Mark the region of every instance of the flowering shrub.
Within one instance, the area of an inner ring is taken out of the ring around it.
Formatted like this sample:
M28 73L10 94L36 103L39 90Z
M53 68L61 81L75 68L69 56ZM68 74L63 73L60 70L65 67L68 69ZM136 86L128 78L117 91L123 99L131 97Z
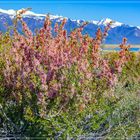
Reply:
M0 55L0 82L1 80L0 91L3 108L13 120L16 126L23 122L27 123L27 119L32 124L36 123L37 118L39 124L44 125L41 119L46 119L45 124L48 132L48 118L57 118L59 123L59 118L65 121L58 115L73 112L73 116L76 112L80 113L84 112L90 106L94 106L93 114L95 114L100 118L100 114L96 112L102 104L105 106L105 111L107 111L110 104L106 106L106 101L103 97L105 93L114 91L122 75L123 69L125 65L130 59L129 45L127 45L127 39L125 38L120 46L121 50L116 53L116 57L112 59L105 53L103 51L101 46L103 41L107 35L107 33L110 28L112 23L109 23L103 32L99 29L97 30L95 38L82 34L82 30L88 23L83 23L83 25L72 31L69 36L66 30L64 30L66 19L63 20L60 26L56 23L53 31L51 26L51 22L48 15L43 26L34 36L22 18L22 14L26 12L29 9L19 10L15 19L13 29L13 33L11 36L8 32L4 35L0 34ZM19 21L22 25L22 29L24 34L20 34L16 29L16 25ZM25 126L21 127L14 127L13 130L22 133L26 127ZM19 120L14 119L16 113L19 118ZM108 115L102 118L105 122L108 116ZM110 102L115 102L119 98L117 98ZM11 110L16 110L10 114ZM110 108L109 113L113 112ZM101 122L97 125L103 124ZM51 33L55 31L55 34ZM1 113L0 116L4 116ZM104 104L101 102L104 101Z
M51 22L48 15L43 26L34 37L32 33L22 18L22 14L27 10L22 10L17 12L16 23L21 22L24 35L21 35L15 28L12 37L9 36L9 42L11 45L9 52L5 54L4 58L5 60L5 68L3 71L5 83L5 87L10 90L11 93L10 96L19 103L23 100L28 103L34 98L38 102L38 106L36 109L36 113L40 115L45 117L50 105L51 101L55 100L59 103L57 109L63 109L72 101L76 102L80 102L79 110L83 110L87 104L91 103L96 100L96 94L98 93L98 89L101 87L98 83L98 81L103 81L105 89L114 87L117 82L118 78L118 74L121 73L121 70L125 62L127 62L129 53L128 48L126 45L126 39L124 38L123 42L120 46L121 50L119 53L119 58L115 62L115 67L110 66L108 60L103 58L101 50L101 45L103 40L106 36L109 29L110 29L111 24L110 22L103 33L102 33L100 29L97 30L95 39L86 35L82 35L82 31L84 27L88 23L85 23L80 27L71 32L69 36L67 35L67 31L63 29L67 20L64 18L60 26L56 23L54 30L55 34L53 37L52 33Z

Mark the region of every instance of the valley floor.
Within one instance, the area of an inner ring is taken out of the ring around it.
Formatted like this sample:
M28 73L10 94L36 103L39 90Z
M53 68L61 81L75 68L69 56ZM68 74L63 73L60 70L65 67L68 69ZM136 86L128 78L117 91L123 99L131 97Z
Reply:
M119 45L121 44L106 44L102 47L107 48L119 48ZM140 44L138 45L131 45L131 48L140 48Z

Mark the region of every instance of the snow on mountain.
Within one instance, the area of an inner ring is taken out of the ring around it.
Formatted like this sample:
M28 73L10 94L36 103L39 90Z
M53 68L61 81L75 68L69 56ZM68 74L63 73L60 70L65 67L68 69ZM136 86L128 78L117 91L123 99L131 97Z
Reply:
M122 40L123 36L124 37L128 38L129 43L132 44L140 44L140 26L134 26L128 25L115 21L112 22L111 28L108 34L109 34L107 38L105 43L110 44L120 44ZM25 21L28 25L32 32L35 33L35 30L41 28L43 25L46 14L38 14L31 11L27 11L24 15L23 13L23 17ZM106 18L99 21L97 20L89 21L88 23L90 24L87 24L83 31L83 34L88 33L90 36L95 37L95 33L99 26L102 30L103 30L106 25L113 20L109 18ZM15 16L16 15L16 11L11 9L10 10L6 10L0 9L0 31L5 32L7 31L7 28L5 27L5 23L7 23L7 25L12 26L13 23L12 20ZM65 27L66 31L67 29L68 34L74 29L79 27L86 20L82 20L80 19L76 20L68 18L66 18L67 20ZM50 18L52 22L52 27L54 27L55 23L58 22L60 23L65 17L64 17L57 15L50 15ZM18 32L22 32L21 27L19 24L17 28L20 31Z
M97 21L93 20L93 21L90 22L97 25L99 21Z
M116 21L110 26L113 28L118 26L122 26L124 24Z
M0 9L0 13L4 13L10 15L15 15L16 13L16 11L12 9L8 10L6 10Z
M38 14L31 11L27 11L27 12L23 14L23 17L28 17L33 16L37 18L42 18L46 17L47 14ZM0 13L2 13L10 15L12 17L16 15L16 10L10 9L11 10L6 10L0 9ZM54 15L50 15L50 19L63 18L62 16ZM20 10L19 9L19 11L20 11Z
M118 27L124 25L123 23L117 21L113 21L113 20L109 18L105 18L101 20L98 20L100 21L95 20L88 22L99 26L103 26L101 25L105 26L112 21L114 22L112 24L111 27L112 28ZM41 14L35 13L31 11L27 11L27 12L23 14L23 17L32 17L36 19L44 19L46 16L46 14ZM16 10L10 9L8 10L0 9L0 13L8 14L11 18L15 18L14 17L16 14ZM57 19L58 22L62 21L64 18L68 19L68 18L57 15L50 15L50 19L53 20L53 19ZM74 21L78 23L76 24L80 24L81 21L85 21L83 20L72 20L71 18L71 21ZM140 26L137 26L138 29L140 29ZM133 27L135 26L131 26L129 27Z
M23 17L31 17L31 16L37 19L42 19L47 16L45 15L47 14L38 14L31 11L27 11L27 12L23 14ZM103 19L99 21L95 21L95 20L89 22L97 25L107 25L111 20L112 22L112 19L106 18L104 19ZM0 13L4 13L10 15L11 19L12 18L16 15L16 10L10 9L11 10L6 10L0 9ZM64 20L62 19L64 18L68 19L68 18L57 15L50 15L50 19L52 20L53 19L58 19L58 21ZM122 24L122 23L116 21L114 22L113 23L111 27L113 28L119 26L123 25ZM79 24L80 24L80 20L74 20ZM74 21L73 19L72 21Z
M101 25L105 25L112 21L111 19L107 18L101 20L96 24Z
M124 24L116 21L111 20L113 19L107 18L106 18L101 20L96 24L99 25L105 25L105 26L112 21L113 21L113 22L111 26L113 28L118 26L122 26Z

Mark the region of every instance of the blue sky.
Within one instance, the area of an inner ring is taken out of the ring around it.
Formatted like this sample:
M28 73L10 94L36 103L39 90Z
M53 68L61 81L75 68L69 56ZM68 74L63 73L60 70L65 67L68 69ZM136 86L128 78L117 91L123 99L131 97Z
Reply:
M103 18L109 18L128 24L133 25L140 26L140 0L0 0L0 8L5 9L13 9L18 10L16 9L31 7L33 12L40 13L48 13L56 15L60 15L74 19L94 20L99 20Z

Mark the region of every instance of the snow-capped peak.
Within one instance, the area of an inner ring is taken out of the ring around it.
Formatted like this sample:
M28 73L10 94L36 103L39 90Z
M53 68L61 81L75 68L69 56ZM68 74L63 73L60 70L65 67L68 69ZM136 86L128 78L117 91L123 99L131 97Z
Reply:
M16 13L16 11L12 9L6 10L0 9L0 13L4 13L10 15L15 15Z
M22 15L27 16L47 16L44 14L37 14L31 11L27 11ZM18 10L17 13L18 13L23 10L25 9L20 9L22 10Z
M112 26L111 24L112 28L119 26L122 26L123 24L123 23L115 21L116 22L113 22Z
M99 21L94 20L92 21L91 22L91 23L96 24L98 24Z
M25 11L27 12L22 15L26 17L30 16L34 16L38 18L41 17L39 18L44 17L46 17L47 14L38 14L31 11ZM0 13L4 13L10 15L11 16L15 16L16 14L16 10L10 9L11 10L6 10L0 9ZM50 15L50 19L63 18L62 16L54 15ZM18 13L20 11L19 9ZM22 10L22 9L21 8L21 10Z
M112 20L108 18L107 18L100 20L98 23L98 25L105 25L111 22Z
M113 22L111 26L112 28L123 25L124 24L113 20L109 18L106 18L101 20L96 24L99 25L105 25L105 26L112 21Z

